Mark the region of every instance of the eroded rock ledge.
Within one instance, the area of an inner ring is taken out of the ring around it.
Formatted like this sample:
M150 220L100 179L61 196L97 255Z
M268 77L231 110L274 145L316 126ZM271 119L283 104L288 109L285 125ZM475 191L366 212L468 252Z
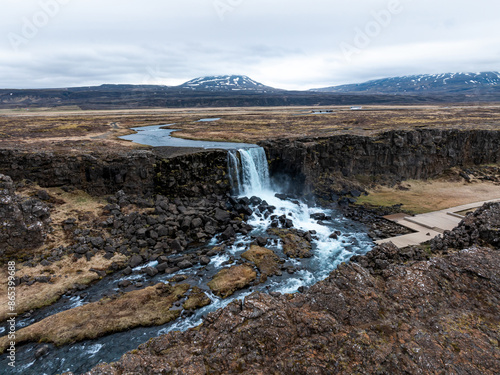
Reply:
M255 293L244 300L231 303L228 307L208 315L203 325L185 332L176 332L154 339L125 355L116 363L97 367L88 374L276 374L322 374L341 373L384 374L388 373L429 374L456 373L481 374L496 374L500 372L499 328L500 320L500 259L494 236L471 236L475 227L471 221L488 219L490 233L498 232L498 211L500 204L484 206L474 215L469 215L461 226L471 238L480 238L481 248L476 241L464 250L442 249L434 253L408 252L402 255L390 244L381 246L366 257L357 257L357 261L342 265L327 278L300 295L271 295ZM443 240L454 234L446 233Z
M447 169L456 166L468 166L498 162L500 158L500 132L483 130L460 130L421 129L410 131L389 131L372 136L339 135L328 137L303 138L298 140L284 139L261 142L260 145L266 149L272 174L293 176L295 187L300 191L311 191L319 195L327 195L333 186L344 180L366 182L384 182L391 183L407 179L424 179L437 176Z

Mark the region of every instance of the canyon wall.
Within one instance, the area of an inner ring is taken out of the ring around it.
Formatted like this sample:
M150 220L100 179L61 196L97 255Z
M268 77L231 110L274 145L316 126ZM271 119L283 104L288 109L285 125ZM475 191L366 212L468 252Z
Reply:
M15 181L26 179L36 182L42 187L58 187L71 186L85 191L93 195L107 195L122 190L129 194L149 195L156 192L168 196L189 197L216 194L220 195L229 192L230 188L226 173L227 164L225 151L206 151L169 158L162 156L160 150L146 151L135 151L116 153L109 152L105 154L65 154L53 152L31 152L12 150L0 150L0 173L10 176Z
M450 167L495 163L500 161L500 131L487 131L483 130L469 131L428 129L411 131L391 131L371 137L366 136L342 135L325 138L307 138L296 140L283 139L261 142L260 145L265 148L270 162L271 174L276 175L283 174L292 176L299 191L314 191L326 180L332 181L336 178L358 179L366 181L370 178L392 182L407 179L425 179L437 176Z
M495 163L500 162L500 131L488 131L484 130L470 131L428 129L411 131L391 131L374 136L341 135L324 138L306 138L295 140L284 139L264 141L259 144L266 149L271 175L276 178L287 176L296 193L313 192L320 195L335 186L335 181L361 181L365 183L372 181L391 183L406 179L425 179L437 176L450 167ZM158 149L117 153L95 154L65 154L53 152L30 152L13 150L0 150L0 173L11 176L14 181L29 179L44 187L72 186L94 195L114 194L118 189L130 194L147 194L160 193L166 196L194 197L212 195L223 195L231 191L227 171L226 151L216 150L196 152L168 158Z

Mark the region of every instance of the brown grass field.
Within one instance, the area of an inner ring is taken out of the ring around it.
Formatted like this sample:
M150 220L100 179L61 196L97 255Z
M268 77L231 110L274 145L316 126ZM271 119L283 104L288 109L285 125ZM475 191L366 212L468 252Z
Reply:
M392 206L398 204L402 204L402 209L413 214L420 214L476 202L500 198L500 185L490 182L481 182L469 183L461 181L451 181L440 179L435 180L421 181L412 180L403 182L404 190L397 187L392 187L380 186L370 190L368 195L358 198L356 204L366 204L376 206Z
M175 123L174 127L182 130L174 135L191 139L255 142L267 139L313 137L323 137L339 134L369 135L393 129L435 128L476 129L498 129L500 125L500 104L477 106L367 106L360 110L351 110L348 106L336 107L262 107L238 108L182 109L162 109L115 111L82 111L71 108L63 110L40 109L31 111L7 110L0 110L0 138L1 148L13 148L29 150L78 151L98 151L111 148L115 150L142 147L116 138L131 133L130 127ZM209 117L221 117L219 121L201 123L196 120ZM313 114L314 111L332 111L327 113Z

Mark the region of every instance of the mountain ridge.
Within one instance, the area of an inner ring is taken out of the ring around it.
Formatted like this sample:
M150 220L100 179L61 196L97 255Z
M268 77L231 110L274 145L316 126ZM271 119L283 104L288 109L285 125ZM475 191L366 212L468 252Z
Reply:
M468 92L476 90L484 91L500 89L500 72L488 71L490 72L468 73L452 73L430 74L410 75L377 79L359 83L334 86L312 89L309 91L318 92L345 93L395 94L408 94L439 93L443 92L452 93L459 93Z
M214 76L208 76L198 77L188 81L178 86L179 88L190 89L194 91L248 91L261 92L263 93L273 91L279 91L279 90L262 84L252 79L245 75L216 75Z

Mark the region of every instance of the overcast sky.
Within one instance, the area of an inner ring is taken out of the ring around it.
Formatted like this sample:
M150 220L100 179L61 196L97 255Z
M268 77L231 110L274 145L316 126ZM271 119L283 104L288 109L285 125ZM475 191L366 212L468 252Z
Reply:
M222 74L244 74L266 85L286 89L305 89L359 82L383 77L424 73L500 71L500 0L322 0L4 0L0 0L0 88L30 88L99 85L105 83L158 84L175 85L199 76Z

